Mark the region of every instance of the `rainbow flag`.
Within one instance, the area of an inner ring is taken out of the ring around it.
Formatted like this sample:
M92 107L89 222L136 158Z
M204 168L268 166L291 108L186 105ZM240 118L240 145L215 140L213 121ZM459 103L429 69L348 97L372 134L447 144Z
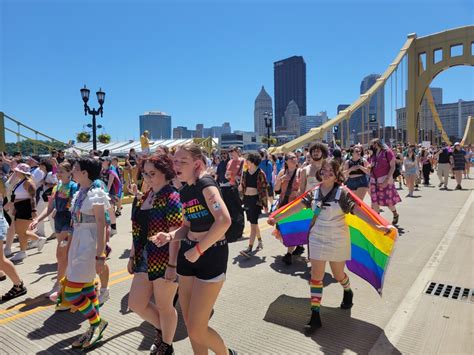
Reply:
M385 276L398 233L397 228L391 228L390 232L386 234L355 215L350 214L346 214L346 221L349 227L351 242L351 255L352 259L347 261L346 264L349 270L362 278L372 285L381 296ZM294 214L282 219L277 223L276 228L283 240L283 243L287 246L306 244L312 219L314 214L311 208L305 208ZM389 223L356 196L351 190L344 186L341 187L346 189L359 207L373 223L378 225L389 226ZM274 218L285 212L293 206L299 203L311 190L305 193L293 201L272 213L270 217Z

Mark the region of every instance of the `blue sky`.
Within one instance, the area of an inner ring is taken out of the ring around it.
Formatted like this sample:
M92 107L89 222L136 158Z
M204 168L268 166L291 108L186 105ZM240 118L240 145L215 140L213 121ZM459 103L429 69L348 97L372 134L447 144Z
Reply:
M138 138L138 116L145 111L158 110L172 114L172 126L184 125L194 129L195 123L204 123L206 127L229 121L233 129L253 130L254 100L263 84L273 98L273 62L294 55L303 55L307 66L307 112L312 115L325 109L332 118L339 103L350 103L358 97L361 78L371 73L382 73L397 54L409 33L415 32L420 36L474 23L473 2L456 0L434 1L310 1L287 0L223 1L146 1L142 0L114 1L96 0L44 1L0 0L1 27L0 38L0 110L41 131L65 141L73 138L91 118L84 116L79 89L86 83L93 94L100 86L106 93L103 118L99 120L114 140ZM444 102L453 102L459 99L474 100L474 67L457 67L444 72L433 82L433 86L444 87ZM90 103L97 105L94 94Z

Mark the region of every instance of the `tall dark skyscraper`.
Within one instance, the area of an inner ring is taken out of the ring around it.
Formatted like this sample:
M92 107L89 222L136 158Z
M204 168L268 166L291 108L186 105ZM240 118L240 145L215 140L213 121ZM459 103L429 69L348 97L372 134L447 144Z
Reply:
M284 120L284 114L287 107L291 100L294 100L298 107L301 116L306 116L306 65L302 56L294 56L280 61L274 62L274 90L275 112L274 119L276 131L284 130L288 128Z

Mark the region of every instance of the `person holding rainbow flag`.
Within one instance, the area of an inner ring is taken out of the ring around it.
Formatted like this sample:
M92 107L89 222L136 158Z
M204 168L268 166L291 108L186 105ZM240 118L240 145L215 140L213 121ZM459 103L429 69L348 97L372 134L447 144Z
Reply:
M325 273L326 262L329 262L334 277L343 287L343 299L341 305L341 309L350 309L353 304L353 295L349 278L345 272L346 261L351 261L351 249L354 253L354 247L351 243L353 225L348 225L346 215L350 214L355 216L364 227L383 236L391 232L397 234L387 223L370 215L367 211L368 207L343 185L344 178L339 163L333 160L323 162L321 170L317 172L317 178L321 183L291 203L274 212L269 218L268 223L277 226L275 235L282 238L286 246L308 243L309 257L311 264L311 278L310 282L311 296L311 317L306 327L306 332L311 333L322 326L320 315L320 310L323 288L323 277ZM381 280L376 275L371 283L381 289ZM298 218L298 213L306 213L305 221ZM365 264L370 266L370 256Z

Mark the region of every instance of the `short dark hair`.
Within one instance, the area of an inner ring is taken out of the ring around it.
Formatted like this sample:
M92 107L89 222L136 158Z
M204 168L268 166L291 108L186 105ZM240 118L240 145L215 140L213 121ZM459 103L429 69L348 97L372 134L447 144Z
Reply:
M317 149L319 149L322 153L323 160L327 158L329 154L327 146L325 144L318 142L316 143L315 143L309 148L309 152L311 156L313 152L313 151Z
M88 158L81 158L76 161L76 162L79 166L81 171L86 171L88 175L89 180L94 181L100 178L101 170L101 163L93 158L86 157Z
M262 160L259 154L255 153L249 153L246 159L250 162L257 166L258 167Z
M151 156L147 158L142 160L141 165L141 170L144 171L144 166L147 162L152 164L158 170L165 175L165 179L169 181L173 179L176 175L174 169L173 162L171 158L168 154L162 153L156 153Z
M46 172L51 172L53 168L51 162L50 163L49 159L41 159L40 163L38 164L40 165L44 165L46 169Z

